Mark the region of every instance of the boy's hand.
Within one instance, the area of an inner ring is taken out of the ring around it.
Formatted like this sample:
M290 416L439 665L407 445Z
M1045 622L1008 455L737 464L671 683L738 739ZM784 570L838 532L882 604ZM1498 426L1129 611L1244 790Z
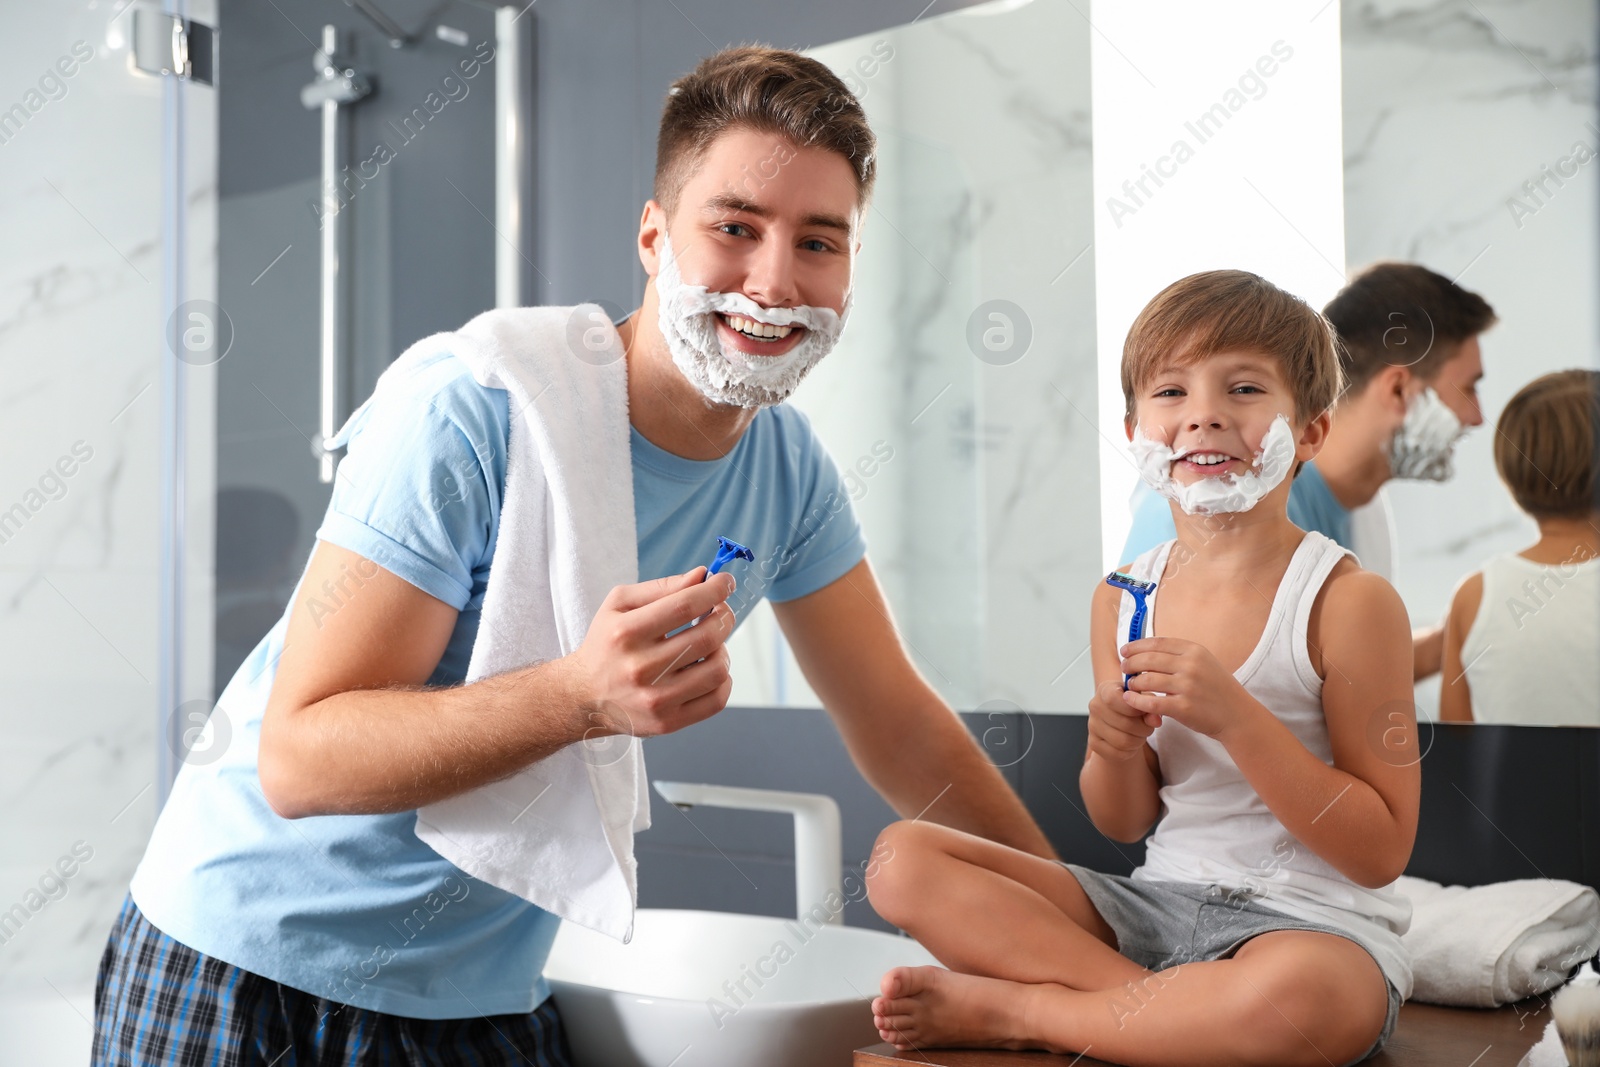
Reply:
M1160 716L1142 713L1129 705L1119 682L1107 681L1099 686L1089 704L1088 749L1110 762L1127 762L1140 755L1145 741L1160 723Z
M1126 705L1139 712L1170 716L1190 728L1215 739L1246 717L1255 700L1207 648L1193 641L1166 637L1142 638L1122 646L1122 671L1133 676L1124 695Z

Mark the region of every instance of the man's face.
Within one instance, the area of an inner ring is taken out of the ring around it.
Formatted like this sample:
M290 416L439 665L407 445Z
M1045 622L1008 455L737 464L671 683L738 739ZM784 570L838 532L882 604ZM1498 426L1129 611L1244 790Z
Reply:
M674 254L685 283L718 292L740 292L763 307L821 306L842 313L851 284L860 215L856 180L851 165L838 153L822 148L800 148L776 134L737 129L721 134L708 148L697 170L684 184L669 224ZM797 346L806 332L803 326L766 328L718 311L716 332L722 344L752 356L780 356ZM664 215L654 200L647 208L642 259L652 278L659 272L659 233L651 239L652 211L658 228ZM762 339L749 335L756 332L782 335Z
M1281 413L1295 426L1294 400L1278 360L1264 353L1226 351L1182 367L1169 362L1152 376L1136 398L1135 420L1147 437L1163 442L1176 454L1168 473L1181 486L1231 473L1242 476L1252 470L1257 452L1274 419ZM1320 433L1311 444L1304 432L1298 433L1297 460L1312 459L1320 445ZM1132 422L1125 428L1131 441L1133 433Z
M1415 387L1419 390L1430 385L1466 428L1482 425L1484 421L1477 392L1477 384L1483 376L1480 345L1477 337L1473 336L1460 343L1458 351L1442 363L1433 378L1426 382L1417 382Z

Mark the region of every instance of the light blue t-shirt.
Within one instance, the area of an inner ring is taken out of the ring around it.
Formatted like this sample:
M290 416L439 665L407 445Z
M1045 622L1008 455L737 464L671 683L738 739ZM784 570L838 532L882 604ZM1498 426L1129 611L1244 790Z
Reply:
M130 886L134 901L157 928L197 950L299 990L363 1008L419 1018L449 1018L532 1011L549 993L541 973L560 919L513 895L466 875L415 837L415 813L281 819L260 791L256 760L261 716L274 678L288 619L287 610L231 679L212 714L211 737L200 736L182 767ZM464 681L496 544L509 429L508 393L479 387L459 358L442 351L391 401L371 406L356 426L317 537L359 553L462 612L430 685ZM719 534L751 546L756 560L731 567L740 584L729 604L741 620L763 596L776 602L804 596L836 580L863 558L866 545L839 472L800 411L780 404L760 411L733 450L720 460L695 461L666 452L633 431L631 448L640 580L681 573L712 560ZM361 593L357 576L335 588L303 591L331 610Z
M1343 547L1352 549L1351 512L1337 501L1313 461L1307 461L1293 481L1287 506L1288 519L1303 530L1314 530L1327 536ZM1149 549L1177 537L1169 500L1140 481L1130 502L1134 520L1118 563L1129 563Z

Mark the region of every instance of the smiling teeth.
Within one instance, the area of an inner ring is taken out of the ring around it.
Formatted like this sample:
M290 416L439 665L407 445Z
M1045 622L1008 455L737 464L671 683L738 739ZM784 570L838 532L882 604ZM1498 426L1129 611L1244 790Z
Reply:
M1213 465L1228 462L1232 457L1217 453L1204 453L1202 454L1192 454L1184 458L1186 458L1199 465Z
M742 316L727 315L724 320L734 329L750 337L766 340L782 339L792 332L794 326L783 326L759 322Z

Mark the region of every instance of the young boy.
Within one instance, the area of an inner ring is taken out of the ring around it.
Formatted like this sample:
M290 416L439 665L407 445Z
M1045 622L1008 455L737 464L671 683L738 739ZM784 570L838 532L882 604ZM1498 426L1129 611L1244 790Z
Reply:
M1484 423L1476 387L1484 372L1479 336L1497 323L1495 312L1482 296L1419 264L1382 260L1359 270L1322 310L1338 337L1343 389L1322 451L1295 476L1288 500L1288 516L1301 528L1320 532L1359 553L1363 566L1395 581L1394 520L1383 488L1392 479L1445 480L1452 476L1452 456L1461 435ZM1159 494L1141 486L1133 497L1133 523L1121 557L1129 560L1176 535L1168 506ZM1439 672L1443 625L1428 625L1413 632L1415 678L1425 678ZM1457 433L1418 433L1419 427L1435 428L1451 421L1457 424Z
M1156 824L1143 865L1127 878L1051 862L940 825L893 823L881 837L895 856L868 880L878 913L915 936L948 967L895 968L885 975L872 1009L882 1037L902 1049L949 1045L1052 1049L1132 1065L1341 1065L1372 1056L1389 1036L1412 975L1398 936L1410 923L1409 903L1391 888L1413 849L1419 798L1409 623L1397 593L1324 535L1299 529L1286 516L1290 469L1314 457L1326 436L1340 377L1330 326L1314 309L1251 273L1218 270L1183 278L1159 294L1138 317L1126 340L1122 373L1129 434L1152 486L1204 515L1173 507L1177 535L1121 568L1156 585L1146 637L1124 645L1132 606L1126 593L1101 583L1092 596L1092 651L1096 683L1079 783L1090 819L1109 839L1136 843Z
M1439 717L1444 720L1557 725L1600 725L1600 595L1600 500L1596 496L1596 436L1600 431L1600 371L1575 369L1546 374L1523 387L1509 402L1498 420L1494 454L1497 471L1519 507L1538 523L1539 541L1521 551L1494 556L1458 585L1446 621Z

